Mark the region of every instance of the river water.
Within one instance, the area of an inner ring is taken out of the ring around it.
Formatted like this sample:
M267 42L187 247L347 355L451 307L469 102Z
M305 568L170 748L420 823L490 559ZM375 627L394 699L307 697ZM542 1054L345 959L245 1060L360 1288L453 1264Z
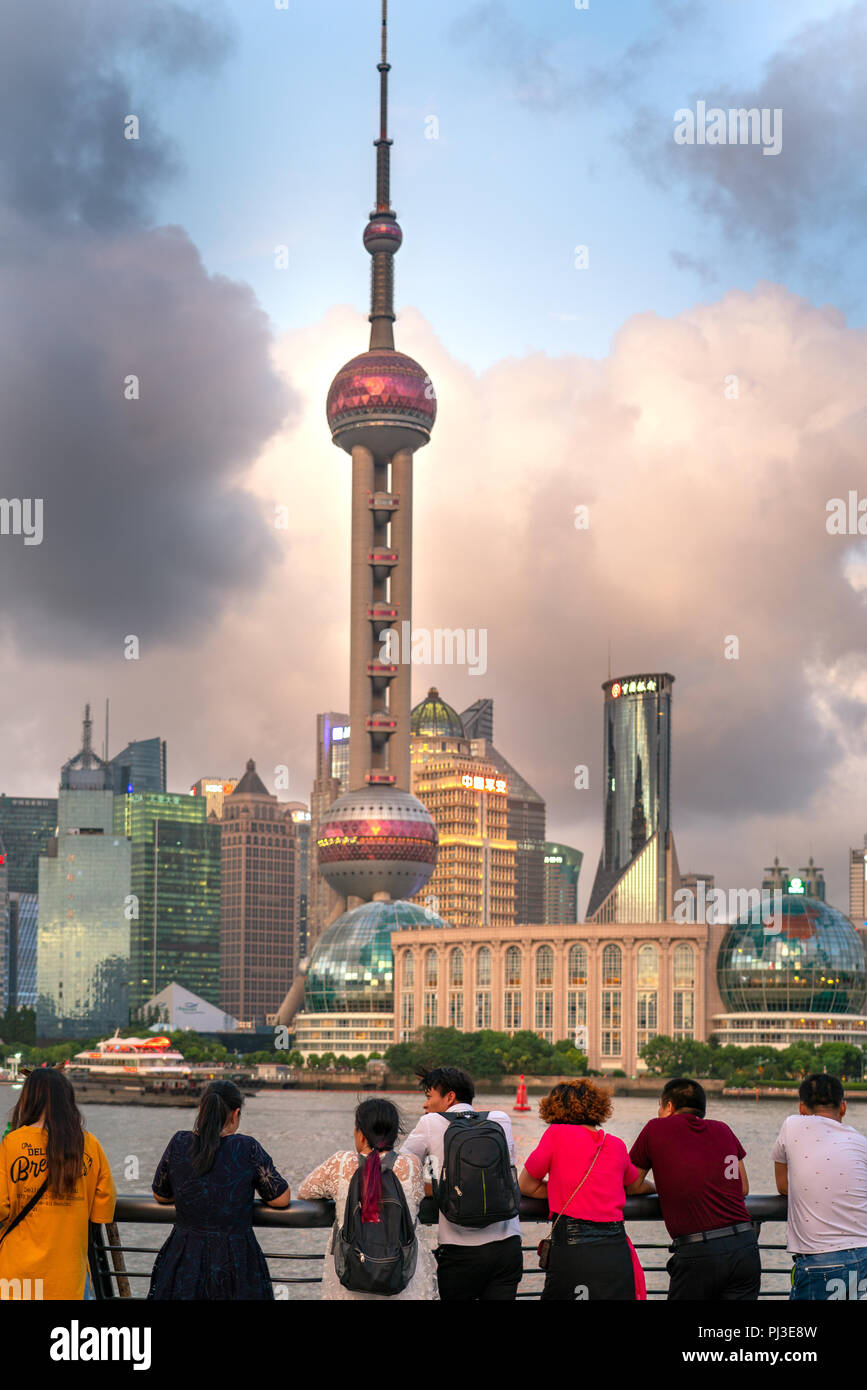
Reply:
M240 1129L260 1140L295 1193L306 1174L336 1150L352 1148L354 1105L366 1096L349 1092L266 1091L246 1101ZM84 1107L86 1124L103 1144L120 1193L149 1194L152 1177L167 1142L176 1130L192 1128L194 1109L101 1105ZM753 1193L775 1192L770 1152L783 1119L798 1108L794 1100L712 1101L710 1116L728 1122L747 1151L746 1165ZM515 1096L486 1093L475 1097L478 1109L502 1108L512 1115L519 1168L545 1128L538 1116L538 1099L531 1097L531 1114L511 1114ZM264 1229L256 1233L267 1255L323 1254L330 1234L324 1230L283 1231ZM645 1122L656 1115L656 1106L649 1098L616 1097L612 1115L605 1128L631 1145ZM168 1226L122 1226L122 1243L158 1249L169 1233ZM295 1261L271 1260L274 1278L315 1278L320 1269L318 1260ZM764 1277L763 1292L783 1292L787 1287L790 1262L784 1250L767 1254L763 1262L785 1272ZM419 1093L391 1094L409 1130L423 1111ZM662 1224L641 1222L628 1227L634 1244L668 1241ZM281 1296L296 1299L318 1298L317 1283L288 1283ZM762 1228L762 1244L785 1245L785 1226L769 1223ZM867 1105L852 1104L846 1121L867 1134ZM664 1266L667 1255L664 1251L638 1251L646 1270L652 1265ZM132 1271L149 1271L152 1255L127 1255L127 1267ZM524 1224L525 1244L535 1246L547 1229L542 1225ZM522 1292L539 1291L542 1275L530 1275L522 1283ZM666 1278L647 1272L648 1290L665 1288ZM143 1296L147 1290L147 1278L132 1279L133 1295ZM420 1239L434 1243L435 1228L420 1228ZM524 1255L527 1268L537 1264L533 1253Z

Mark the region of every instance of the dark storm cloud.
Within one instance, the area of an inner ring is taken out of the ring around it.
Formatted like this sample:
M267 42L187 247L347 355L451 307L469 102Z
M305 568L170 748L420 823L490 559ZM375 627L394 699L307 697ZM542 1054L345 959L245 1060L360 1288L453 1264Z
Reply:
M851 244L862 232L867 206L867 182L863 158L863 132L867 123L867 84L863 81L867 57L867 9L858 4L805 27L768 61L762 82L754 89L735 89L724 83L673 98L671 112L643 108L636 115L625 141L640 169L663 186L686 185L695 203L737 238L749 233L786 253L812 232L832 236L842 245ZM675 108L695 108L698 100L722 109L754 108L782 111L782 147L779 155L764 155L757 146L723 145L675 145L673 137Z
M73 5L61 0L33 5L19 0L5 5L0 65L0 400L4 428L0 496L43 499L43 544L27 547L20 536L0 536L0 588L4 596L3 621L21 643L55 651L115 649L133 632L146 644L179 637L216 618L227 599L256 589L276 555L273 523L244 490L245 475L265 441L278 427L292 401L271 367L269 326L250 289L208 272L183 229L150 226L149 196L177 168L170 142L159 132L157 89L166 76L214 66L230 48L230 35L217 19L193 14L179 5L110 0ZM141 139L123 139L124 116L140 116ZM140 400L124 399L125 378L139 377Z

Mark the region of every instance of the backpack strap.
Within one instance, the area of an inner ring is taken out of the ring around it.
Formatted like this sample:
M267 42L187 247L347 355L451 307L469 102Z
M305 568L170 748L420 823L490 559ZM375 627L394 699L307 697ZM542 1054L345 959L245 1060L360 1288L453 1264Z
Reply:
M458 1121L467 1121L486 1120L491 1112L477 1112L470 1110L468 1111L453 1111L439 1112L448 1124Z
M380 1157L381 1170L393 1171L397 1156L393 1149Z

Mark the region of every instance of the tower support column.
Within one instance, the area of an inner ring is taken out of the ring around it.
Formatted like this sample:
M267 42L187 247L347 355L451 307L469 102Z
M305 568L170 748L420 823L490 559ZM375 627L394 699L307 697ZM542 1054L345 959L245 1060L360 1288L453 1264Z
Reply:
M357 790L365 786L365 774L370 765L370 741L365 726L371 703L369 679L366 672L366 663L374 653L373 635L367 610L372 598L372 578L368 555L373 540L373 516L368 504L369 495L374 491L374 456L369 448L356 443L352 449L351 544L350 589L350 751L349 790Z
M391 490L400 495L400 504L391 521L391 546L398 556L398 563L391 578L391 600L399 605L398 630L401 635L399 671L390 686L389 697L390 712L397 721L397 728L389 743L389 766L398 787L411 791L410 768L410 729L412 658L411 643L404 642L404 634L412 632L412 566L413 456L410 450L400 450L393 455L391 467Z

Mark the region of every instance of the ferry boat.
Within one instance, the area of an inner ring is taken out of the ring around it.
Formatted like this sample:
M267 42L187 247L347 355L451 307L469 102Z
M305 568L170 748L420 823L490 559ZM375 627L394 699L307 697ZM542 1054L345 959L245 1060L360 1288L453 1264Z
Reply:
M117 1030L113 1037L100 1041L95 1049L82 1051L65 1064L70 1071L92 1080L137 1077L153 1080L174 1080L187 1083L191 1076L191 1069L180 1052L173 1049L169 1038L163 1036L139 1037L120 1037Z

